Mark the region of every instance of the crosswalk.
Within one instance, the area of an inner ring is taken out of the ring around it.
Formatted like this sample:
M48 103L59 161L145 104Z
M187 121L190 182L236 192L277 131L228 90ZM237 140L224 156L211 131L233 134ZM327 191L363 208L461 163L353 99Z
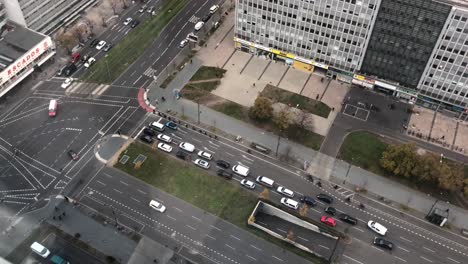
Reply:
M194 15L192 15L192 16L189 20L189 22L193 23L197 23L200 19L200 18Z
M89 94L97 96L101 95L111 86L104 84L98 84L82 82L76 82L72 84L65 90L65 94L69 95L70 94Z
M155 72L157 71L151 67L147 68L149 69L146 69L144 73L142 74L149 77L153 77Z

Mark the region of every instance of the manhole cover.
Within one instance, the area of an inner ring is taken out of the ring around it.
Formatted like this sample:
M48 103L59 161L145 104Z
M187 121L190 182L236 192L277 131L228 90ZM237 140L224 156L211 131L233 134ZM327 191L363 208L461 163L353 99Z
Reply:
M120 160L119 162L122 164L126 164L129 159L129 156L127 155L123 155Z
M143 164L143 163L147 158L145 155L139 154L135 160L134 159L133 164L135 164L139 162L142 164Z

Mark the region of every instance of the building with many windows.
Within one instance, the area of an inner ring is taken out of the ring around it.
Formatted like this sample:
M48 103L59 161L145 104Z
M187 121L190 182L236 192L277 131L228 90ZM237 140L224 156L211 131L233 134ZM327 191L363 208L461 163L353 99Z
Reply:
M1 32L3 27L6 23L7 22L6 11L2 3L0 1L0 34Z
M71 23L74 19L78 18L81 12L93 4L98 0L18 0L2 0L9 19L18 24L46 34L53 32L61 26Z
M410 1L402 0L237 0L234 43L236 47L247 52L272 59L283 61L288 65L308 71L324 71L327 76L368 88L372 88L428 106L442 106L458 111L468 109L468 75L465 70L468 60L464 53L468 50L468 28L466 24L468 13L468 4L453 0L414 0Z

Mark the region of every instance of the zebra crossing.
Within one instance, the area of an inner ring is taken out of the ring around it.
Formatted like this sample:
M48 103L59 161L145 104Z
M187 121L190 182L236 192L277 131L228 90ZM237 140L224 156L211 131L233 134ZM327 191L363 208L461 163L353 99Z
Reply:
M348 189L337 186L339 187L335 190L342 195L345 199L348 198L352 199L354 196L355 192L352 191Z
M197 23L200 19L200 18L194 15L192 15L192 16L189 20L189 22L193 23Z
M65 91L66 96L67 95L72 94L89 94L97 96L101 95L111 86L104 84L98 84L82 82L76 82L72 84Z
M146 69L144 73L142 74L149 77L153 77L155 72L157 71L151 67L147 68L149 69Z

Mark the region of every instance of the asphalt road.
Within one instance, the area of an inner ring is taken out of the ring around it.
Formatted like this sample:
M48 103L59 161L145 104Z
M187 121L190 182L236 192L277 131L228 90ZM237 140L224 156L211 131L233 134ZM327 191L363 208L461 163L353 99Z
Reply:
M255 153L251 154L246 152L245 148L224 139L215 140L192 130L182 127L176 131L167 129L165 133L173 138L175 144L185 140L195 145L197 150L204 150L214 154L214 159L223 159L233 164L242 164L250 167L251 172L249 178L254 181L257 175L263 175L275 180L276 184L284 186L296 192L295 200L305 194L313 197L319 193L327 193L335 198L333 205L339 212L345 212L357 218L359 222L357 226L352 226L338 221L337 229L352 236L352 241L359 241L363 244L367 244L370 252L374 251L372 257L362 258L361 253L352 251L352 247L345 250L345 255L353 258L362 263L372 263L383 258L387 258L399 263L463 263L468 261L468 257L465 252L468 248L466 239L452 233L436 228L431 224L421 219L417 219L378 203L368 201L361 197L354 196L352 203L347 203L342 195L331 186L325 184L320 188L308 181L302 173L269 157ZM369 230L366 225L369 220L378 221L389 229L387 239L395 243L396 247L391 253L371 246L371 241L378 235ZM309 210L309 217L318 221L327 205L320 202L318 206ZM278 202L282 195L272 191L270 197L273 201ZM158 120L159 116L154 116L142 123ZM216 168L212 161L212 166L209 171L214 175ZM361 210L358 205L362 201L367 207ZM254 191L258 193L262 189L258 187ZM196 154L192 154L194 160ZM239 180L240 176L234 178Z

